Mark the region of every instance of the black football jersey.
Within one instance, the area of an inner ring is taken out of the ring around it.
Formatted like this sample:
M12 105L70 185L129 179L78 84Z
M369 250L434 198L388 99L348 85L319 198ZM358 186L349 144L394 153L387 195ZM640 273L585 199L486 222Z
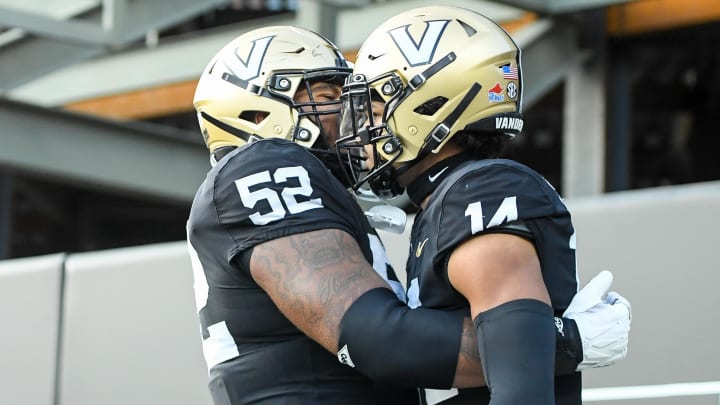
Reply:
M422 307L464 312L469 317L470 311L468 301L451 286L448 278L447 265L450 255L458 245L475 235L493 232L506 232L532 239L541 264L543 277L556 315L560 317L577 291L575 236L570 214L555 190L540 174L517 162L501 159L491 159L464 163L452 171L439 185L430 197L425 208L417 214L413 225L407 271L408 305L412 307ZM580 373L556 378L556 398L559 405L580 404ZM428 393L429 397L452 397L445 404L488 403L489 397L487 389L456 390L451 393L433 391Z
M337 360L335 356L307 337L285 318L268 296L254 281L241 255L259 243L299 233L330 228L341 229L355 238L369 263L391 284L400 298L404 300L404 292L391 266L379 239L350 193L329 173L326 167L303 147L285 140L269 139L251 143L228 154L212 168L195 196L188 221L188 243L194 270L195 292L203 341L203 350L210 374L210 389L215 404L351 404L418 403L416 390L384 387L374 383Z

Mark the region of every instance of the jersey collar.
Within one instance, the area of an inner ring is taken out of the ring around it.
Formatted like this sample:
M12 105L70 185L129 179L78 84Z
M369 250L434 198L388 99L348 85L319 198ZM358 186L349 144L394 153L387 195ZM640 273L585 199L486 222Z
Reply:
M472 159L472 155L466 151L461 153L451 156L433 165L415 178L406 188L407 194L409 199L416 207L420 207L423 200L434 191L443 180L460 165Z

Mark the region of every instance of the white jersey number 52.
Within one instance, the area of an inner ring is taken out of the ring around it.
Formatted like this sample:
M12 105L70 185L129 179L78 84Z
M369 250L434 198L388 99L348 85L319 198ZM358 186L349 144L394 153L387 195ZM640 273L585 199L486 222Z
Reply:
M270 211L264 213L256 212L249 216L254 225L264 225L283 218L289 213L294 214L317 208L323 207L321 199L317 198L298 202L295 196L302 196L309 197L313 191L307 170L301 166L292 167L281 167L274 171L272 178L269 171L262 171L236 180L235 184L243 204L246 208L253 209L259 201L266 200L270 207ZM250 191L251 187L271 182L278 185L285 183L292 178L297 179L300 185L296 187L284 187L280 193L273 189L265 187Z

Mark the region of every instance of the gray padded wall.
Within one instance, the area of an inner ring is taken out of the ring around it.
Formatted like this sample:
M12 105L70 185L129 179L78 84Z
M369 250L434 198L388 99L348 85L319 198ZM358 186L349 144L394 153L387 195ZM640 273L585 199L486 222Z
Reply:
M175 404L210 405L206 370L202 358L200 337L192 289L192 273L184 242L170 243L71 255L66 258L61 329L58 333L63 255L0 261L0 404L76 405ZM632 299L634 316L629 357L613 367L585 372L585 388L720 380L720 351L716 349L720 336L720 294L720 259L716 252L719 244L715 228L720 224L720 182L612 194L590 199L567 200L577 229L578 260L582 285L603 268L615 272L615 288ZM718 395L698 397L612 401L613 405L718 405ZM409 246L403 236L382 233L391 260L401 274ZM54 398L57 334L61 332L58 400Z
M32 258L0 261L0 404L47 405L53 404L55 388L56 361L62 270L64 255L57 254Z
M576 228L579 269L582 285L600 269L611 269L615 275L614 287L632 300L634 314L628 358L608 369L595 370L585 373L584 387L599 387L714 381L720 381L720 292L720 238L717 233L720 222L720 182L623 192L594 199L568 201ZM718 404L718 395L711 396L610 402L615 405L668 404Z
M61 352L61 373L59 396L59 405L79 405L100 404L104 405L211 404L206 386L207 374L201 351L201 340L192 290L192 273L185 243L177 242L100 252L77 254L69 257L66 264L64 319Z

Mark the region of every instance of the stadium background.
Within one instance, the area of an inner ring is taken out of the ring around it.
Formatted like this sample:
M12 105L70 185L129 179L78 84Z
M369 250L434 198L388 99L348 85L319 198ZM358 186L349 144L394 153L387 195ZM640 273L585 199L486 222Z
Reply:
M432 1L310 0L288 1L153 0L0 0L0 260L0 404L107 404L208 403L192 300L191 275L183 245L184 225L192 196L208 167L207 154L197 132L191 104L193 87L204 65L223 44L243 32L266 24L292 24L314 29L332 38L351 59L366 34L389 15ZM719 342L720 298L715 294L720 261L714 253L720 216L720 140L713 125L720 108L720 3L716 0L523 0L443 2L481 11L504 25L523 48L526 125L512 156L538 170L560 190L575 216L582 282L604 267L616 273L616 288L632 298L635 317L629 358L614 367L585 374L587 388L708 382L704 385L655 387L655 391L694 389L706 395L616 401L629 404L718 404L720 379ZM402 269L408 244L402 237L383 233L394 265ZM588 391L588 399L603 392Z

